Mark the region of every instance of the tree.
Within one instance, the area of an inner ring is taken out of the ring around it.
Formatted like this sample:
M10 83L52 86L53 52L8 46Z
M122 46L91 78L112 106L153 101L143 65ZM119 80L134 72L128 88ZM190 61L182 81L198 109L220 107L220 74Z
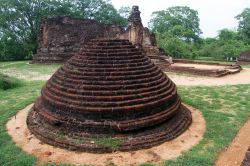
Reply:
M157 33L157 45L162 48L168 53L172 56L176 58L194 58L196 55L196 51L200 46L201 42L200 37L201 31L199 27L199 21L198 12L188 7L184 6L177 6L175 7L171 7L161 11L154 12L150 21L149 25L150 29Z
M245 10L237 16L236 17L239 21L238 30L242 39L250 44L250 8L245 8L247 9L243 9Z
M199 55L205 57L212 57L215 59L227 59L228 57L232 57L237 58L240 54L242 52L246 50L250 49L250 45L249 45L245 42L239 37L239 33L228 29L222 29L221 31L220 29L218 36L215 38L207 38L203 40L203 44L201 49L198 52Z
M100 22L107 23L117 23L118 25L125 26L127 25L126 19L119 15L119 13L108 0L42 0L1 0L0 7L0 47L4 47L4 53L1 49L0 56L1 59L17 59L32 58L30 55L36 51L36 44L37 35L40 27L41 17L52 16L64 15L71 16L76 18L91 19L95 19Z
M110 24L114 23L123 27L126 27L128 23L126 18L122 17L119 13L113 6L114 5L109 4L105 4L93 15L94 17L94 19L100 22Z
M131 7L127 6L122 6L118 11L120 15L124 18L128 19L130 15L131 11Z
M180 39L185 41L188 42L194 41L195 42L199 40L199 36L201 33L201 31L199 27L199 21L198 12L186 6L177 6L175 7L171 7L165 10L154 12L153 11L152 18L149 23L149 27L155 32L162 33L164 33L168 31L172 31L174 35Z
M173 34L169 32L165 32L164 34L157 33L156 36L157 41L157 45L165 50L165 52L172 56L176 58L193 58L197 55L194 53L196 48L195 49L194 45L187 43L173 35Z
M228 40L238 40L239 38L238 32L233 31L228 29L222 29L221 31L220 29L218 36L219 40L227 41Z

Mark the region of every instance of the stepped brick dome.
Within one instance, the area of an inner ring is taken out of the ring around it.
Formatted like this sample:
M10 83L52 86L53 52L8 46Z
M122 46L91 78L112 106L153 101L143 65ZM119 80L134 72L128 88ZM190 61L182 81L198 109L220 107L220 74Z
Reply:
M94 39L84 46L80 53L74 56L51 77L41 91L41 97L38 98L28 116L27 123L29 130L37 137L44 142L73 150L102 153L103 152L111 152L116 150L125 151L151 147L175 138L187 129L192 120L190 111L182 105L175 84L145 55L127 40L111 39Z

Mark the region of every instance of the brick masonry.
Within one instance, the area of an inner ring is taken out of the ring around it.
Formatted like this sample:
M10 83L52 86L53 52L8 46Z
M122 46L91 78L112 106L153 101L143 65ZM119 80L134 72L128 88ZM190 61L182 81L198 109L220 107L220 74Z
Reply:
M239 58L238 59L237 63L243 65L250 64L250 50L246 51L241 53Z
M128 40L138 48L140 49L148 56L157 64L162 64L159 66L165 66L165 67L169 65L168 58L164 51L157 48L156 43L155 35L148 30L145 26L144 28L141 22L140 13L138 6L133 6L131 14L128 20L129 26L125 29L114 24L105 24L99 23L93 20L89 20L75 19L68 17L61 16L52 18L43 18L41 26L40 33L38 36L38 45L37 54L33 56L33 63L64 63L76 53L79 52L83 45L91 39L104 38L111 38L124 39Z
M34 106L29 114L27 121L28 127L30 131L43 141L50 144L75 150L85 151L98 153L105 152L111 152L116 150L123 151L127 151L154 146L176 137L186 130L191 122L191 114L185 107L181 105L181 100L177 93L176 85L146 56L128 40L114 39L93 39L84 46L80 53L76 54L59 69L50 79L43 88L41 92L41 96L36 101ZM114 148L107 145L101 145L95 142L95 139L110 139L109 142L120 140L120 143Z

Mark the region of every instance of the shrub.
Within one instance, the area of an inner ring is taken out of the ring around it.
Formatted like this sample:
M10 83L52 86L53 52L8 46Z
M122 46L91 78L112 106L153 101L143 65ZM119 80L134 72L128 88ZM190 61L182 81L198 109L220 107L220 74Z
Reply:
M10 77L6 75L0 73L0 89L5 90L10 89L21 86L22 85L22 81L21 81L16 78Z

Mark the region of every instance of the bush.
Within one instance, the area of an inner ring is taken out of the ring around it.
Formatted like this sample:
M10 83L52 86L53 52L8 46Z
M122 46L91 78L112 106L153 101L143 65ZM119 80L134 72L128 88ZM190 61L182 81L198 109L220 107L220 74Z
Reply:
M196 57L196 48L194 44L192 43L188 43L171 34L167 32L163 34L161 34L157 33L156 37L157 41L157 46L163 49L164 49L164 51L170 55L175 58L183 58L192 59Z
M8 75L4 75L0 73L0 89L5 90L10 89L21 86L22 85L22 81L19 80L15 78L7 76Z

